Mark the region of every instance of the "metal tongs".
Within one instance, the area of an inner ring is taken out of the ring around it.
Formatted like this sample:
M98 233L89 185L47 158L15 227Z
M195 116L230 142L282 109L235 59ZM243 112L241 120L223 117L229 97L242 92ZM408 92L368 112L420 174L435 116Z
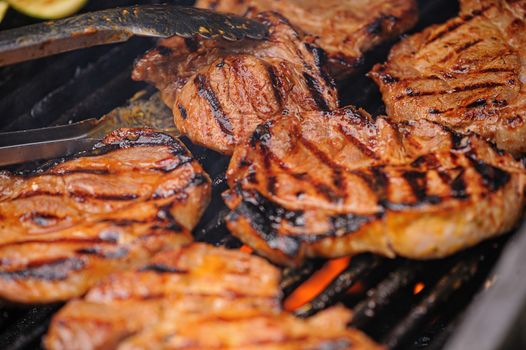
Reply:
M126 41L134 35L139 36L167 38L175 35L185 37L201 36L208 39L221 38L232 41L240 40L246 37L253 39L263 39L267 33L267 29L262 23L242 17L189 7L170 5L141 5L129 7L119 8L93 12L55 21L51 21L0 32L0 66L2 66L68 51L99 45Z
M71 124L18 131L0 133L0 166L24 163L44 159L48 159L67 156L72 154L90 150L95 146L109 133L118 128L147 128L152 129L175 136L179 136L179 131L174 124L172 113L162 102L158 92L148 97L147 91L141 91L126 104L111 111L98 119L92 118Z
M73 50L99 45L125 41L134 35L165 38L173 36L192 37L199 36L209 39L221 38L232 41L240 40L246 37L258 40L266 37L267 29L262 23L242 17L188 7L169 5L140 5L129 7L98 11L60 20L42 23L0 32L0 66L6 65ZM146 127L157 126L163 131L173 132L173 122L170 114L164 111L153 116L149 116L142 121L135 118L131 124L129 117L123 118L113 113L98 120L92 119L68 125L15 132L0 133L0 166L15 164L47 158L63 156L89 149L108 132L119 127Z

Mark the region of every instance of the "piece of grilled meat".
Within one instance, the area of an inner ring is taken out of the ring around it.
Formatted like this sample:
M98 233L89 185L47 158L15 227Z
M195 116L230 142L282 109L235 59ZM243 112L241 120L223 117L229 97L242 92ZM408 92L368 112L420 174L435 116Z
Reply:
M159 47L146 54L136 65L132 77L137 80L145 80L154 84L161 90L163 99L173 110L176 126L194 142L224 153L231 153L235 144L254 130L257 125L277 115L287 115L306 110L328 110L338 107L337 93L332 80L324 70L324 59L321 50L311 42L315 40L299 32L278 14L263 13L254 17L268 25L270 33L268 39L262 41L244 40L240 42L212 41L190 41L176 37L162 41Z
M327 0L323 1L312 0L198 0L195 6L226 12L231 12L242 15L248 11L276 11L290 20L292 24L317 37L317 42L327 54L333 76L339 80L354 72L362 63L364 53L380 43L396 37L412 27L417 21L417 6L415 0L343 0Z
M301 320L281 311L279 285L280 277L279 270L262 259L242 252L195 243L187 246L160 253L148 265L136 270L115 274L91 289L83 299L71 301L54 317L45 340L46 347L51 350L68 349L224 349L333 349L379 349L374 343L358 331L344 329L349 319L349 312L340 307L326 311L311 319Z
M484 0L462 0L460 15L443 24L429 27L422 32L405 39L393 48L386 64L375 66L370 75L380 87L388 113L394 120L412 120L421 118L438 122L463 133L471 131L493 141L499 147L515 154L526 153L526 97L524 85L526 79L524 67L526 36L525 25L526 1Z
M505 232L514 226L522 213L525 172L523 166L509 155L495 149L487 142L474 135L462 136L434 123L423 120L395 124L382 116L374 120L363 111L348 107L330 112L307 112L298 117L266 122L258 127L247 144L236 148L227 173L230 189L223 195L231 212L227 218L227 225L231 232L260 253L281 264L298 264L306 256L336 257L360 252L369 251L392 257L396 255L421 259L442 257L487 238Z
M210 180L182 143L170 136L143 129L120 129L111 134L92 150L58 162L36 172L20 175L4 172L0 176L0 297L12 301L26 303L42 303L62 300L81 295L98 280L112 272L142 264L160 250L191 241L189 233L205 209L210 197Z

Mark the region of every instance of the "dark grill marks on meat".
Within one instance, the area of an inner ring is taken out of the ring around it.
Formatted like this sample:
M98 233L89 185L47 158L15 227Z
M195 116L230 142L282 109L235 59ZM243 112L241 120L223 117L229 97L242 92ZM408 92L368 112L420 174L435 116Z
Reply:
M408 183L417 202L423 202L426 198L426 188L427 186L426 173L415 171L407 171L401 174L405 179L407 183Z
M369 148L359 140L347 131L347 127L345 125L341 125L338 129L341 134L358 149L363 153L366 157L374 159L378 159L378 156Z
M53 214L52 214L40 211L34 211L21 215L19 220L24 221L31 221L35 223L37 225L42 227L55 225L62 218L58 216Z
M461 16L458 18L451 20L448 25L446 25L444 29L437 32L431 38L426 41L425 45L429 45L439 39L441 39L445 36L451 33L467 23L468 23L474 19L481 16L484 12L488 10L488 7L479 10L475 10L470 14Z
M475 135L460 135L437 123L425 121L394 123L381 116L374 120L365 112L348 107L330 112L305 112L299 117L268 122L257 128L247 144L236 148L227 175L230 188L223 196L231 212L226 222L231 232L260 253L281 264L299 264L304 257L335 257L366 251L376 252L390 256L399 255L415 258L441 257L486 238L505 232L516 223L522 212L525 171L523 165ZM456 238L450 240L446 234L454 226ZM476 215L478 220L468 219Z
M344 180L342 177L343 168L337 164L333 162L329 156L319 149L317 148L315 144L300 136L300 141L303 146L311 153L322 163L331 169L331 175L332 183L335 189L336 193L331 193L330 197L332 202L340 202L345 195L345 187ZM326 188L331 188L327 186Z
M458 74L450 73L446 73L440 77L436 75L420 76L404 77L402 82L419 82L428 80L435 81L439 81L442 79L447 80L445 81L452 80L458 78ZM377 76L373 74L379 73L378 78L382 80L383 83L387 84L391 84L396 83L401 81L400 77L394 76L390 73L387 73L385 67L376 65L374 71L370 73L374 79ZM473 72L461 72L467 77L476 77L480 75L484 75L488 73L514 73L514 69L504 68L493 67L495 68L488 68Z
M186 110L182 104L178 104L177 106L179 110L179 112L182 118L186 120L187 118L187 114Z
M0 271L0 278L16 280L24 280L31 279L51 281L63 280L68 277L69 273L83 269L85 267L85 263L82 259L76 258L60 258L47 261L37 261L33 262L23 269L10 271Z
M46 244L51 245L57 243L80 244L109 245L118 243L117 239L119 235L117 235L115 239L110 239L104 238L104 231L99 236L95 237L88 237L80 238L70 237L51 239L35 239L31 238L12 242L4 243L0 246L3 250L4 248L18 246L30 244L37 245L37 244L46 245ZM139 223L136 221L131 221L126 223L120 223L118 226L125 227L134 223ZM115 223L110 219L100 220L106 223ZM149 223L146 221L141 221L141 223L145 224Z
M334 307L307 319L298 319L280 309L279 270L261 258L238 251L198 244L191 244L157 254L150 262L134 270L118 273L100 283L89 291L83 298L71 301L54 317L45 340L46 348L52 350L69 349L179 349L191 347L197 349L243 349L264 347L279 350L311 349L366 350L380 349L377 345L360 332L346 327L351 313L342 306Z
M468 42L464 43L460 46L455 49L454 48L454 53L459 54L463 51L467 50L472 47L483 41L482 39L475 39L475 40ZM445 62L449 60L453 55L453 53L448 53L448 54L439 60L440 63Z
M313 55L315 65L320 72L323 79L327 86L335 87L335 82L330 76L325 68L328 63L327 59L327 55L325 51L319 47L316 46L309 43L305 43L305 46L309 52Z
M143 267L138 271L143 272L149 272L151 271L156 272L162 274L162 273L179 274L188 274L189 272L188 270L184 270L176 268L162 264L150 264Z
M128 225L115 225L101 215L87 219L87 224L78 224L73 227L41 235L42 239L26 239L22 237L17 241L2 244L0 251L2 262L0 273L0 284L2 288L1 296L12 301L37 303L61 300L80 295L93 284L111 272L128 268L142 262L148 255L167 247L191 241L186 229L176 231L170 222L159 220L156 213L151 206L141 205L133 205L121 211L121 215L138 215L138 212L151 211L152 215L139 224L131 221ZM114 232L118 236L116 241L98 238L109 232ZM27 262L19 262L15 253L26 255ZM80 234L88 236L84 238L66 238Z
M472 102L467 105L466 106L467 109L473 108L482 107L486 105L486 100L482 98L480 98Z
M267 71L269 79L270 79L273 91L274 97L278 105L281 107L283 106L283 101L284 99L282 95L281 88L283 84L281 82L279 77L278 79L278 74L277 70L274 66L270 65L267 65ZM324 69L321 66L320 69Z
M447 176L446 181L451 184L450 185L452 190L452 194L453 198L462 199L466 199L468 196L467 191L466 184L463 177L464 175L464 169L460 169L458 174L451 182L448 175L444 173L439 173L440 176Z
M272 124L272 120L257 127L250 140L250 146L253 148L259 147L264 156L263 161L265 172L267 174L266 178L276 178L270 174L272 174L271 167L275 164L285 173L297 181L301 181L306 186L312 187L319 194L332 202L337 202L340 197L331 187L313 178L305 172L299 172L287 166L283 160L282 160L266 146L271 137L270 128ZM256 184L259 182L255 177L255 172L250 172L249 175L252 179L252 183ZM327 156L323 155L323 159L330 161ZM271 187L275 188L275 184Z
M322 50L308 43L304 44L311 48L318 62L327 62L335 78L344 79L357 70L363 63L363 55L377 45L381 43L395 38L413 26L417 20L417 6L414 0L393 0L389 1L377 0L327 0L323 2L312 0L291 0L287 1L273 0L254 0L244 1L222 0L200 0L196 2L197 7L213 9L217 11L231 12L241 15L248 13L267 11L276 12L289 19L293 25L313 35L316 39L315 43L320 46Z
M106 169L94 169L84 168L80 168L78 169L72 169L64 170L58 173L59 175L64 176L62 175L81 174L91 174L104 175L108 175L111 173Z
M0 230L0 298L23 303L40 303L58 301L81 295L96 282L110 273L142 264L159 250L191 241L189 231L194 227L208 203L210 194L210 180L182 143L170 136L143 129L120 129L109 135L92 150L51 162L36 171L18 174L2 173L0 177L0 215L2 219Z
M478 159L475 155L471 154L467 156L476 171L480 174L483 184L491 190L489 191L497 191L508 183L510 179L510 174L494 166L488 164L483 161Z
M179 198L184 199L188 198L187 191L192 190L193 187L197 187L209 184L210 181L207 175L203 173L195 173L188 179L187 183L179 188L162 191L157 191L150 197L155 200L158 199L163 199L174 196L179 199ZM169 210L167 210L166 213L169 213Z
M523 121L526 110L526 101L523 83L523 63L525 59L526 32L522 28L526 20L523 1L510 2L503 0L461 0L461 11L459 16L443 24L430 27L419 33L404 39L392 49L387 63L373 67L370 75L380 87L389 116L396 121L422 119L438 122L462 133L474 132L495 143L497 147L518 155L526 151L526 123L508 123L516 115Z
M203 97L208 103L212 112L212 113L221 129L224 134L233 135L233 128L228 118L223 111L221 106L214 92L206 81L206 77L201 74L197 74L194 81L197 87L199 96Z
M242 217L247 218L253 228L268 244L272 249L278 249L288 256L293 257L299 253L301 246L301 237L280 237L279 227L283 223L297 227L304 226L303 211L296 211L288 210L268 200L256 191L243 191L239 189L237 194L243 198L243 200L226 219L234 222Z
M133 73L133 79L149 81L158 87L164 100L173 111L177 127L194 142L227 154L231 153L238 141L244 139L262 122L278 116L289 116L301 111L322 109L329 110L339 107L335 84L326 72L322 50L316 47L313 38L294 29L286 19L275 13L265 12L253 16L269 27L269 37L262 41L245 40L240 42L212 41L196 40L193 50L180 38L171 38L163 41L162 46L172 48L170 55L163 55L155 48L138 61Z
M323 90L321 86L320 87L315 79L315 78L308 73L304 72L303 76L306 82L308 88L312 97L316 104L320 111L321 110L329 110L329 107L323 96Z
M383 171L383 166L374 166L364 170L352 170L351 173L359 177L366 185L376 196L378 198L377 202L380 206L384 206L388 203L387 198L387 191L389 184L388 178Z
M451 90L429 91L415 91L411 89L406 90L406 94L397 96L396 99L399 100L410 97L417 97L438 95L451 94L482 89L489 89L506 85L502 83L492 82L484 82L481 83L452 88Z

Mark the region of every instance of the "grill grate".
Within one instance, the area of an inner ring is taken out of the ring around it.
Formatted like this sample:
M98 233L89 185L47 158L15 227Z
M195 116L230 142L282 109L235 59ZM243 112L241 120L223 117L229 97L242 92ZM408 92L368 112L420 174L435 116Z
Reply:
M440 261L418 262L401 259L391 260L368 254L353 257L343 271L309 302L295 311L298 316L306 317L337 302L341 302L353 309L354 315L351 325L362 329L375 339L392 349L441 349L462 318L465 309L484 282L507 240L506 236L489 242L468 251ZM0 70L0 130L16 130L70 122L102 115L121 105L140 90L145 88L145 84L132 82L129 77L133 60L154 44L150 39L134 39L124 44L89 49L7 67ZM229 234L224 222L227 211L220 195L227 187L225 173L229 158L192 144L183 138L188 147L210 175L213 182L212 201L194 232L196 240L231 247L241 247L239 240ZM0 307L0 349L34 349L40 347L40 341L52 315L61 305L23 307ZM384 110L377 87L362 74L341 85L341 99L344 104L353 104L377 114ZM420 0L421 20L415 30L420 30L430 24L440 22L458 13L457 1L443 0ZM320 259L308 261L299 269L285 269L281 285L286 297L323 267L326 263ZM385 44L366 57L363 73L375 62L384 61L391 44ZM15 16L2 24L0 29L27 23L27 19ZM94 1L85 10L95 10L104 6ZM147 86L143 99L151 97L155 91ZM128 5L129 1L113 1L111 6ZM417 282L423 290L414 290ZM187 4L192 1L173 1Z
M345 270L338 275L324 290L313 299L295 311L295 314L300 317L308 317L324 309L333 304L335 300L340 300L346 293L349 289L359 281L365 279L368 275L379 267L382 261L380 257L368 254L365 254L354 257Z

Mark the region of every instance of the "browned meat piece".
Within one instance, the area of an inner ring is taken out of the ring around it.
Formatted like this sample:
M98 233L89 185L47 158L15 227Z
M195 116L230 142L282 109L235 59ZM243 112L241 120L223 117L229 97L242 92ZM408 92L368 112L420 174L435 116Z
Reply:
M238 251L228 250L195 243L185 247L161 253L143 268L113 275L89 291L83 299L71 301L54 317L44 344L49 350L100 349L235 349L244 350L285 349L290 350L331 348L337 344L339 349L376 349L380 348L358 331L344 329L350 317L349 312L341 307L334 308L308 320L301 320L281 311L279 304L280 295L279 286L280 275L278 270L263 259Z
M186 314L178 313L164 321L166 325L161 323L131 338L122 344L118 349L125 350L170 349L182 349L203 350L207 349L244 350L293 350L316 349L360 350L378 350L382 349L359 331L345 328L350 319L350 312L342 307L335 307L323 312L307 320L301 320L285 312L270 312L265 309L260 309L248 315L233 308L226 302L223 307L195 318L187 318ZM185 316L186 322L177 323L181 318Z
M526 1L482 0L462 0L460 15L443 24L429 27L422 32L407 38L393 48L386 64L376 66L370 74L380 87L389 115L396 120L406 120L425 119L438 122L463 133L471 131L493 141L499 147L515 154L526 152L526 102L524 84L526 77L524 68L526 37L525 25Z
M277 115L287 115L306 110L329 110L337 107L337 93L332 81L324 71L322 52L312 43L314 39L299 33L283 18L275 14L264 13L255 17L269 26L270 34L268 40L262 41L245 40L241 42L195 41L190 42L180 38L173 38L163 41L158 48L146 54L136 65L132 78L138 80L145 80L154 84L161 90L164 101L172 108L178 128L194 142L224 153L231 153L235 144L242 138L252 132L257 125Z
M334 257L369 251L392 257L396 255L421 259L442 257L511 229L521 217L524 201L525 168L509 155L497 151L488 143L473 135L461 136L437 124L423 120L394 124L381 116L374 121L367 113L349 107L330 112L305 112L301 118L266 122L258 127L247 144L236 148L227 174L230 187L224 197L232 211L226 221L230 231L259 252L277 263L297 264L305 257Z
M363 54L375 46L385 41L396 37L412 27L417 21L417 6L415 0L328 0L322 1L314 0L198 0L196 7L209 8L219 11L243 14L249 10L264 11L276 11L290 20L292 24L317 37L317 42L323 50L327 53L333 76L340 80L352 72L362 63Z
M112 272L142 264L159 251L191 241L189 231L194 227L209 201L210 191L210 180L182 143L166 135L139 129L122 129L113 133L91 151L57 163L45 170L25 175L16 175L5 172L0 175L0 297L11 301L27 303L42 303L62 300L81 295L98 280Z

